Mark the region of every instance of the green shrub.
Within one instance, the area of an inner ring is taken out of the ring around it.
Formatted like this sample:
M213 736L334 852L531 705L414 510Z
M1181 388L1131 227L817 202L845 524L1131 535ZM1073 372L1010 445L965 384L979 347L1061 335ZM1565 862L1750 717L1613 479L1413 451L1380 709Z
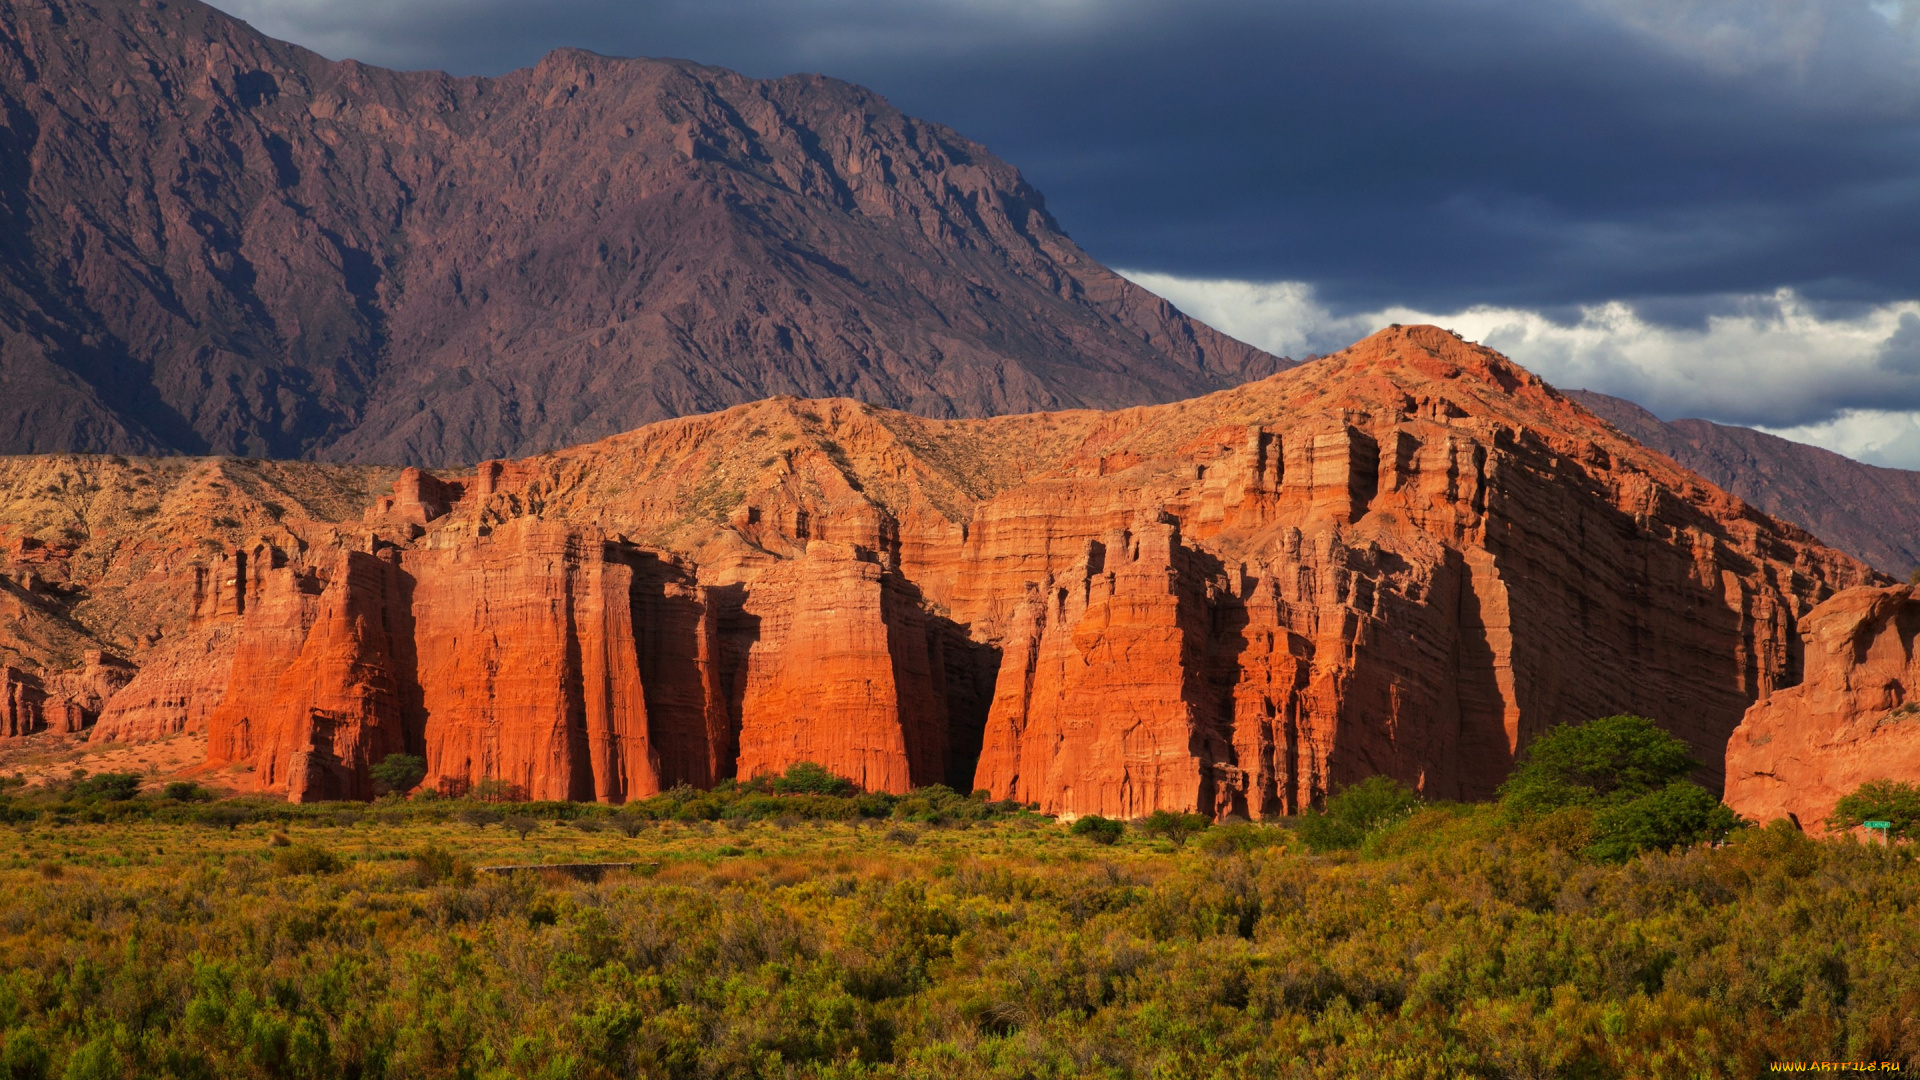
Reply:
M473 784L468 793L474 799L489 802L509 802L520 801L524 795L518 786L500 778L487 778Z
M1235 822L1214 827L1206 833L1205 850L1214 855L1242 854L1266 848L1286 845L1291 834L1289 830L1278 825Z
M1178 813L1159 809L1135 823L1135 828L1144 835L1170 841L1177 845L1184 845L1189 838L1206 830L1212 824L1205 816L1195 813Z
M1512 775L1498 790L1504 810L1513 815L1534 816L1575 809L1592 810L1591 839L1584 850L1590 858L1620 862L1644 850L1667 851L1699 841L1720 839L1740 824L1737 817L1708 792L1684 778L1699 764L1690 757L1686 745L1641 716L1616 715L1577 725L1560 725L1540 735L1524 750Z
M1642 716L1616 715L1580 724L1561 724L1537 736L1522 752L1511 775L1497 792L1505 808L1522 813L1537 813L1576 806L1599 807L1651 794L1686 776L1699 765L1689 755L1687 746Z
M461 809L455 815L456 819L465 824L484 829L488 825L502 821L500 812L489 807L479 806L469 806Z
M1699 841L1721 839L1740 824L1737 816L1710 793L1692 782L1678 779L1661 790L1600 809L1592 821L1594 838L1586 850L1590 857L1607 861L1623 861L1644 850L1667 851Z
M427 765L424 757L402 753L394 753L388 755L369 769L369 774L378 791L404 793L413 789L424 779L427 773Z
M192 781L171 781L162 788L162 797L177 802L203 802L212 800L215 796L213 792Z
M341 863L333 854L315 845L301 844L279 848L275 851L273 859L276 868L283 874L297 875L333 873L341 868Z
M1920 821L1920 784L1885 779L1866 782L1839 800L1827 822L1829 828L1838 831L1856 828L1868 820L1883 820L1890 823L1889 834L1891 838L1914 836L1914 828Z
M808 794L838 796L853 795L859 789L853 782L836 775L816 763L802 761L789 766L783 775L773 780L772 787L776 794Z
M469 884L474 880L475 874L471 866L457 855L430 843L413 854L411 860L415 877L421 884L430 885L448 881L460 884Z
M75 781L69 791L74 798L104 801L122 801L132 799L138 794L141 778L138 774L121 772L110 772Z
M1106 818L1100 815L1094 814L1080 817L1072 825L1069 831L1071 835L1083 837L1103 846L1113 845L1123 835L1125 827L1121 821Z
M40 1080L48 1075L51 1059L51 1055L37 1032L30 1028L19 1028L7 1033L0 1047L0 1078L7 1080Z
M1419 807L1421 800L1417 793L1390 777L1376 774L1329 797L1323 811L1306 813L1300 824L1300 831L1310 850L1317 853L1356 848L1373 832L1407 818Z
M200 824L212 827L223 827L230 830L253 820L253 815L241 807L226 803L215 803L196 812L193 816L193 820Z

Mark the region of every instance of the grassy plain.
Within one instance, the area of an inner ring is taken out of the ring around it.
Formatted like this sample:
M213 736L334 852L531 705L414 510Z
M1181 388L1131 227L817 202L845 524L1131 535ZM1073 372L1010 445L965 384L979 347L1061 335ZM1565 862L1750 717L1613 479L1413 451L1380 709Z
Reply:
M178 802L147 795L117 803L46 805L0 832L0 1077L1245 1077L1250 1076L1753 1077L1774 1061L1920 1058L1920 872L1909 852L1752 828L1722 846L1599 864L1581 856L1578 817L1509 823L1490 807L1428 808L1370 838L1361 852L1311 856L1285 827L1216 826L1179 844L1130 831L1109 847L1043 818L950 797L864 807L928 820L830 818L854 803L799 795L654 807L640 820L597 809L416 802L357 807ZM475 872L492 864L637 862L592 883L553 871Z

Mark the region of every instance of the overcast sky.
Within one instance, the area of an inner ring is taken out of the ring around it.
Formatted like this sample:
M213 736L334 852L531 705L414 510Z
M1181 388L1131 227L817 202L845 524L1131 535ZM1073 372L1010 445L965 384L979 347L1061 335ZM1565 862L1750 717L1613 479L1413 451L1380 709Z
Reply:
M1090 252L1224 330L1291 356L1334 349L1390 321L1434 320L1508 352L1555 382L1629 396L1665 417L1696 416L1765 427L1887 464L1920 464L1920 0L550 0L216 0L264 31L338 58L472 74L503 73L563 44L613 55L679 56L764 76L811 70L869 85L911 113L951 125L1021 168L1068 231Z

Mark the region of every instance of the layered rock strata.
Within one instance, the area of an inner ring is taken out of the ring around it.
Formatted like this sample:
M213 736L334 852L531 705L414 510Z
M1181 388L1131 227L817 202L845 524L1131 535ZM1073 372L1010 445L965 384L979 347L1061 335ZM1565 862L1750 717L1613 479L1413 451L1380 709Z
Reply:
M1801 621L1801 633L1805 643L1805 678L1799 685L1776 693L1749 709L1726 749L1726 802L1740 814L1761 821L1785 817L1812 831L1822 831L1838 800L1870 780L1920 781L1920 664L1913 645L1920 634L1920 605L1911 586L1848 589L1826 601Z
M286 519L218 558L171 563L163 581L186 598L184 626L142 654L141 676L106 708L118 731L185 728L210 699L211 755L232 780L301 798L365 796L367 768L387 752L424 753L432 783L453 790L485 782L529 797L617 800L815 761L877 790L941 782L1070 814L1138 815L1162 808L1262 818L1301 811L1344 784L1382 772L1443 798L1488 796L1527 741L1550 725L1624 710L1648 714L1691 743L1717 785L1728 737L1750 706L1802 681L1800 620L1835 591L1885 579L1642 448L1506 359L1431 327L1393 329L1294 372L1174 406L937 422L847 402L780 399L648 427L599 443L451 477L416 472L332 521Z

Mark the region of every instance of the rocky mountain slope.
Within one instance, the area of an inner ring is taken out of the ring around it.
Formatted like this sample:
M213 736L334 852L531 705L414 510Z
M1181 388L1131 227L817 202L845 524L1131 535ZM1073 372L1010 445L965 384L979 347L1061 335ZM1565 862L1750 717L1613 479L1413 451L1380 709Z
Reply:
M934 417L1172 401L1274 373L1284 362L1218 334L1095 263L1065 235L1015 169L948 129L906 117L868 90L812 75L762 81L681 61L614 59L568 49L501 78L460 78L334 62L270 38L194 0L11 0L0 7L0 452L183 453L436 464L535 452L778 394L845 396Z
M368 795L368 765L398 748L426 755L431 782L451 790L493 779L536 797L610 800L815 761L877 789L942 782L1069 813L1141 814L1161 807L1261 817L1297 811L1340 784L1386 772L1439 797L1488 796L1526 740L1549 725L1627 709L1655 717L1692 744L1716 783L1726 741L1750 706L1801 680L1800 620L1835 591L1888 580L1636 444L1505 358L1432 327L1405 327L1260 382L1165 406L938 421L845 400L771 399L467 473L403 472L388 496L357 499L392 474L316 465L161 464L105 458L24 459L0 486L11 587L73 642L30 670L31 642L16 647L15 697L39 710L15 730L91 720L97 741L205 731L214 776L301 799ZM60 682L89 679L121 687L82 701ZM114 493L87 503L55 497L74 488Z
M1830 451L1745 428L1689 418L1666 423L1631 401L1586 391L1569 391L1570 396L1636 440L1777 517L1799 525L1883 571L1903 578L1920 566L1920 472L1867 465Z

